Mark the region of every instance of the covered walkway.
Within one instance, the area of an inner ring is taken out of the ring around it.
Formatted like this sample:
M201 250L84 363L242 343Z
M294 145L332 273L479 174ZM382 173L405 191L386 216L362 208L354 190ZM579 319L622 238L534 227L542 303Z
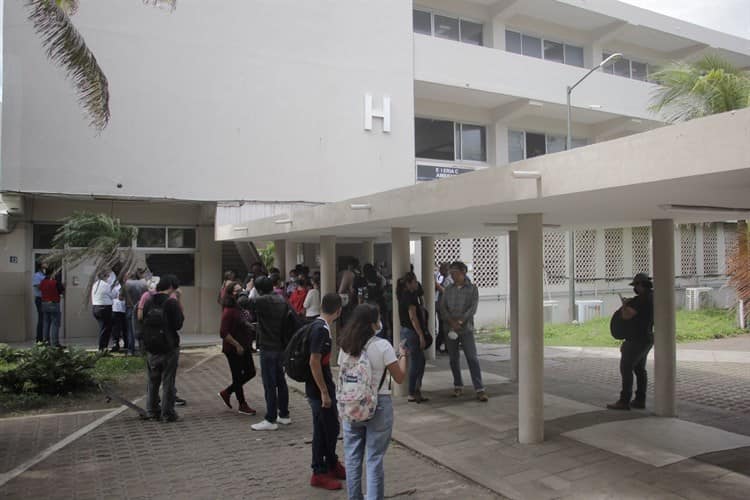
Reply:
M651 223L653 237L652 246L655 292L655 415L670 418L676 415L675 375L676 371L674 278L674 223L704 222L743 218L750 214L750 146L750 109L719 115L595 145L454 177L297 211L280 216L216 227L217 240L266 240L320 243L322 293L335 291L335 242L356 240L371 246L373 241L390 239L392 246L392 273L395 278L409 269L409 240L420 237L423 262L434 262L434 238L489 235L510 231L512 359L510 379L518 382L517 411L517 440L523 444L542 443L545 433L543 338L542 250L543 228L589 225ZM423 265L422 282L432 281L432 268ZM425 287L425 304L433 304L431 287ZM400 324L395 309L394 324ZM400 341L396 330L393 343Z

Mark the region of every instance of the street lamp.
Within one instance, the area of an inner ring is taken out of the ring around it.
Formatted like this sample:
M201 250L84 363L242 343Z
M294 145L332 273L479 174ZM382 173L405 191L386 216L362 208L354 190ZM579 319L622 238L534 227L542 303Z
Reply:
M569 151L572 149L571 123L571 94L574 88L584 81L590 75L595 71L624 56L620 53L614 53L590 70L574 84L566 87L567 101L567 119L566 150ZM575 301L575 254L574 231L570 229L569 234L569 286L569 306L573 321L577 321L577 311Z
M622 53L614 53L601 62L595 67L591 69L581 78L577 82L571 86L567 86L566 90L567 96L567 125L566 146L566 150L572 149L571 142L572 144L571 133L571 94L574 88L576 87L595 71L607 65L607 64L623 57Z

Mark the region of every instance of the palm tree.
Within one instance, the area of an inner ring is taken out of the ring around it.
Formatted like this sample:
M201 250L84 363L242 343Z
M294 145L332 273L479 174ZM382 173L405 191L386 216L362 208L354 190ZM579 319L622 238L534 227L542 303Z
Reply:
M745 304L750 304L750 229L746 223L740 222L738 225L738 233L735 247L727 262L727 273L729 277L730 284L736 289L738 300ZM750 312L745 309L746 316Z
M691 119L743 108L750 106L750 75L733 66L730 62L716 55L707 55L695 63L674 62L650 76L659 86L652 96L651 110L662 115L670 123L686 121Z
M79 0L26 0L29 11L29 18L41 40L50 60L63 67L75 87L81 105L90 117L90 125L100 131L106 127L110 118L108 81L95 56L88 48L84 39L69 19L78 11ZM159 6L165 6L172 10L176 7L176 0L143 0L144 3Z
M73 268L85 262L93 262L96 270L91 276L85 292L86 296L90 295L91 288L102 271L115 270L120 279L136 269L136 257L132 247L132 241L137 235L137 228L121 224L119 220L104 214L97 214L85 212L77 212L62 220L63 224L57 231L52 241L53 250L44 260L51 268L59 270L64 266Z

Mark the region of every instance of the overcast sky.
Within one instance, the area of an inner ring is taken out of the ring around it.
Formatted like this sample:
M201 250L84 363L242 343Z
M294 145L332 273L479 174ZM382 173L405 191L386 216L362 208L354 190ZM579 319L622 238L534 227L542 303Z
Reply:
M621 0L621 1L697 24L750 39L750 0Z

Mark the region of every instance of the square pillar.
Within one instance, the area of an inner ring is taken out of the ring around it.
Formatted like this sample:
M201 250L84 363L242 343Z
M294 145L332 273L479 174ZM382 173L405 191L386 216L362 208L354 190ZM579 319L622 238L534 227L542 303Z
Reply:
M431 236L421 236L421 280L424 292L424 301L428 317L428 330L433 335L433 339L437 339L435 297L435 276L434 272L435 254L434 250L435 246L435 238ZM434 340L427 353L427 359L434 360L436 355L436 343Z
M375 240L363 240L363 263L361 264L368 263L374 265L375 257Z
M285 275L282 275L282 280L285 281L289 278L289 273L297 266L298 244L291 241L287 241L285 246L284 271Z
M328 293L337 293L336 282L336 236L320 236L320 261L321 283L320 289L321 293L321 299ZM337 364L338 355L337 332L336 324L331 325L332 345L332 350L331 365L334 366Z
M518 231L509 231L509 284L511 345L510 346L511 370L511 381L518 381L518 377L519 361L518 357L519 353L518 334L518 316L519 312L518 305L519 294L518 277Z
M543 372L543 242L542 214L520 214L518 218L518 283L524 283L524 287L519 289L518 308L519 368L518 391L519 400L518 417L518 438L520 443L525 444L541 443L544 439Z
M277 267L280 271L282 280L284 280L288 274L285 266L286 244L286 240L274 240L274 266L272 267ZM268 269L265 271L269 271Z
M654 326L655 386L654 406L656 415L666 417L676 416L676 343L674 273L675 255L674 239L675 239L674 223L672 219L658 219L652 221L654 286Z
M400 334L400 321L396 291L397 282L405 273L409 271L410 257L410 241L408 228L391 228L392 252L392 283L393 305L392 309L393 331L393 344L395 349L398 349L401 341ZM397 384L394 382L392 387L394 396L405 396L407 391L407 383Z

